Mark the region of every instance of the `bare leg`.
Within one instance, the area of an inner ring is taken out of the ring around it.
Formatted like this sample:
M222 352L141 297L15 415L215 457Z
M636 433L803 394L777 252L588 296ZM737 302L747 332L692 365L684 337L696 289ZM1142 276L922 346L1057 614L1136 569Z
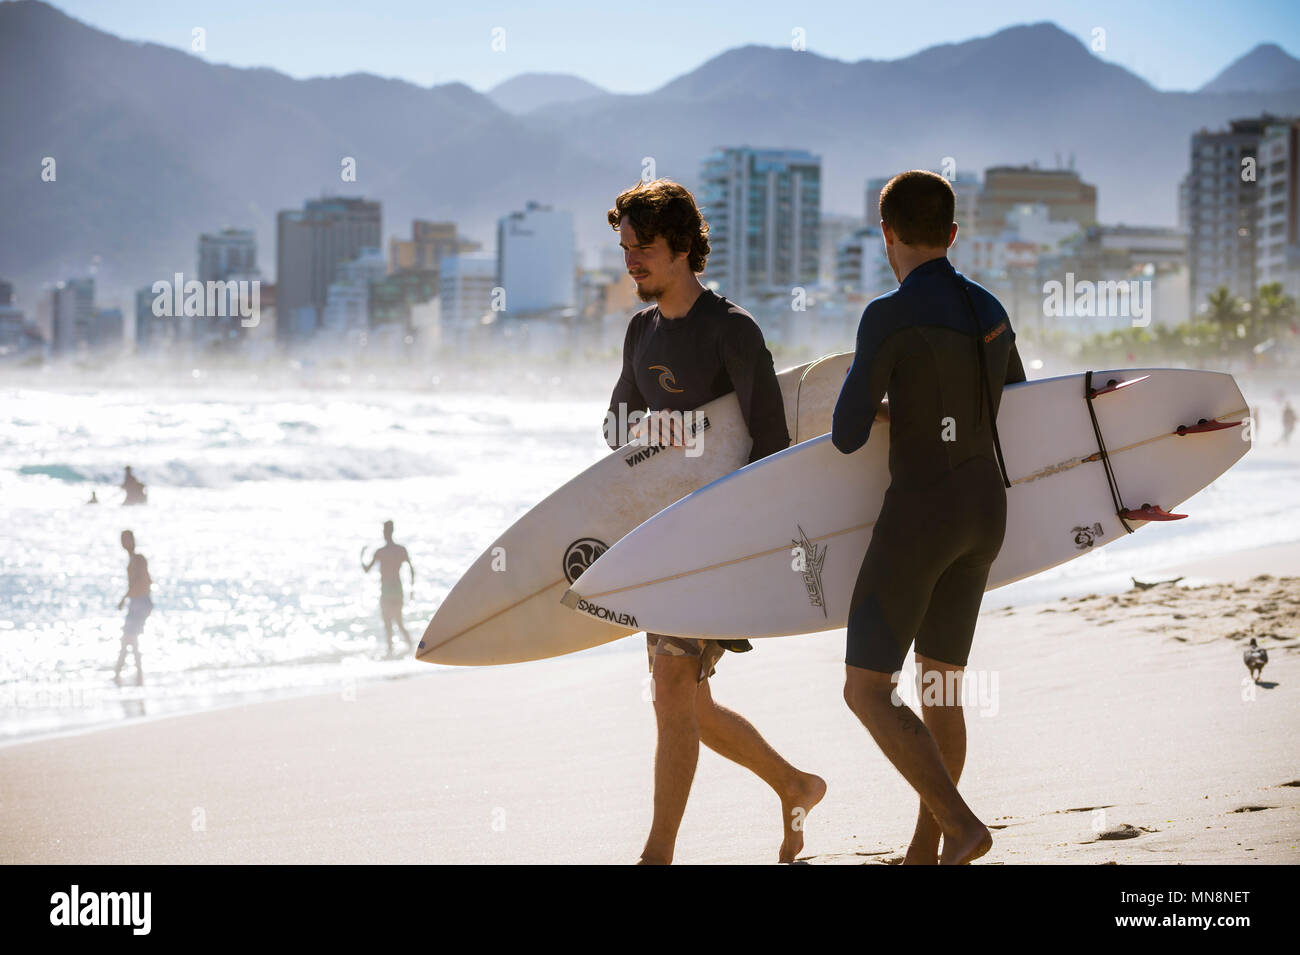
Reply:
M916 791L937 822L944 840L942 864L964 864L984 854L992 845L991 835L962 799L946 769L937 744L921 720L907 706L894 704L892 697L893 685L891 675L846 665L845 699L850 708L868 730L888 759Z
M922 719L938 746L945 767L955 786L960 779L966 753L966 732L960 694L954 699L943 697L936 701L932 699L930 693L922 692ZM933 816L921 801L915 830L903 864L937 864L941 831ZM960 685L950 681L949 673L960 675L964 668L945 663L916 654L917 672L923 675L938 671L941 675L944 689Z
M779 855L779 862L792 864L803 847L805 817L826 793L826 782L817 776L797 770L779 755L744 717L717 704L713 699L707 679L700 683L696 699L696 709L701 741L714 751L754 772L776 792L781 802L784 836Z
M383 615L383 622L385 630L387 649L387 654L390 658L393 652L392 643L392 635L393 619L386 611Z
M662 656L655 657L652 675L658 736L654 772L654 809L651 830L641 856L640 864L671 864L677 835L698 761L700 734L696 708L697 683L700 661L698 656Z
M409 646L413 646L414 644L410 635L406 628L405 628L401 609L398 609L395 617L395 621L402 634Z
M127 637L123 636L118 660L115 666L114 682L120 684L121 671L125 662L128 650L131 644Z

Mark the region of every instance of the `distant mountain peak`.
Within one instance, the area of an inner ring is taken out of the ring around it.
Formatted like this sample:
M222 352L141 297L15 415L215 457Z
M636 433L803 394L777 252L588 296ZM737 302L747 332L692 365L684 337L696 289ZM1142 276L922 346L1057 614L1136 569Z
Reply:
M604 89L573 74L532 72L518 75L495 86L485 94L490 99L500 108L510 113L523 114L548 106L609 95Z
M1300 90L1300 59L1291 56L1276 43L1269 42L1259 44L1232 63L1198 91L1209 93L1272 92Z

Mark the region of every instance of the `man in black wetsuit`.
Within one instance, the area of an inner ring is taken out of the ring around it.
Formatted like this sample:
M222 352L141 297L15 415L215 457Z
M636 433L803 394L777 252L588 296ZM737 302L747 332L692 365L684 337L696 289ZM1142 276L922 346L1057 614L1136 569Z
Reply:
M621 193L607 218L616 231L640 300L657 303L634 314L626 333L622 371L611 397L605 439L614 449L628 442L625 425L631 413L689 411L734 390L753 441L750 462L787 447L789 440L781 392L761 330L750 314L698 282L709 251L708 230L689 191L669 180L655 180ZM708 681L725 649L719 642L646 633L658 731L653 824L641 857L641 864L669 864L697 763L700 742L754 772L774 789L781 801L785 833L778 860L792 863L803 845L803 819L825 793L825 781L788 764L742 716L713 702ZM685 436L675 430L667 443L682 444ZM644 419L638 426L653 434L651 422Z
M908 650L915 641L918 678L929 687L956 688L966 663L990 566L1001 548L1006 520L1006 487L994 425L1003 384L1026 380L1006 311L989 292L954 270L945 253L956 236L953 190L944 178L926 171L909 171L893 178L880 193L880 218L888 258L901 286L867 304L858 329L855 357L834 411L832 441L842 453L852 453L867 443L873 420L889 421L891 478L851 600L847 640L845 700L890 760L917 791L921 801L916 828L904 862L912 864L963 864L988 852L992 837L955 789L965 759L966 737L959 693L922 694L924 723L892 694Z

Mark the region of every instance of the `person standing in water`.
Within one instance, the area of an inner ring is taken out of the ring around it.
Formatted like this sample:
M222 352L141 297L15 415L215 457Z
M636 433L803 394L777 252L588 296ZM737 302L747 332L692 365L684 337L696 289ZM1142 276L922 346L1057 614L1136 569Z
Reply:
M381 612L385 629L388 656L392 655L392 630L395 623L410 647L414 648L414 642L405 627L402 618L404 595L399 571L404 562L409 567L411 587L414 587L414 568L406 548L393 541L394 522L390 520L382 525L385 544L376 551L368 564L364 562L364 548L362 552L363 562L363 571L368 573L378 562L381 574Z
M124 479L120 487L125 493L124 505L145 504L147 500L144 484L135 477L130 466L125 466Z
M121 534L121 544L129 556L127 573L128 577L128 590L117 605L118 611L129 602L128 612L124 623L121 648L115 669L114 682L121 686L121 672L129 649L133 651L137 673L137 685L143 685L143 674L138 641L152 608L151 593L151 579L146 558L135 550L135 540L132 530L124 530Z

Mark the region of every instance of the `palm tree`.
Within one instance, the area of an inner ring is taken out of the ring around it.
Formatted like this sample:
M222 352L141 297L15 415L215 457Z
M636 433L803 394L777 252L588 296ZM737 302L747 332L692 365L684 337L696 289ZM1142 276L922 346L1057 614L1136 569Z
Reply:
M1289 326L1296 316L1297 306L1295 298L1284 294L1282 283L1277 282L1259 286L1254 297L1252 312L1255 326L1255 337L1261 341L1274 336L1280 331L1282 326Z
M1221 352L1226 350L1228 343L1236 339L1238 326L1243 318L1244 304L1239 298L1231 293L1225 285L1221 285L1207 296L1208 308L1205 317L1217 330Z

